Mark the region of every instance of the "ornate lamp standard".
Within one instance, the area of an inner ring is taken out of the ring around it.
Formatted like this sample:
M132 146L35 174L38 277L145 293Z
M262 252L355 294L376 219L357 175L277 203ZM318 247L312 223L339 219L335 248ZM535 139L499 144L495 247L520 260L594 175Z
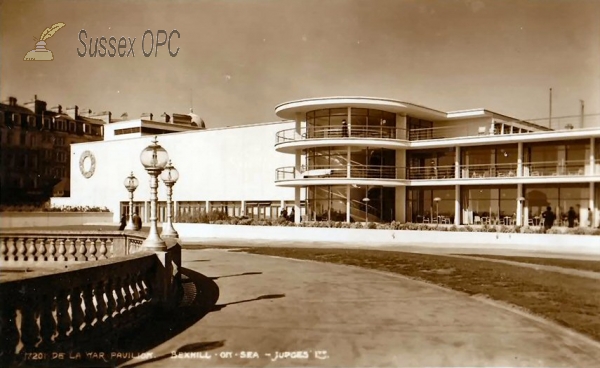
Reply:
M139 182L137 178L133 175L133 171L125 180L124 184L126 188L129 192L129 212L128 221L125 230L135 230L135 225L133 221L133 204L134 192L138 186Z
M172 194L172 189L179 177L178 171L172 164L170 159L161 175L161 179L167 187L167 223L163 224L162 237L169 237L178 238L178 232L173 228L172 219L173 215Z
M157 202L158 198L157 194L158 182L158 177L165 167L168 161L168 154L166 150L159 145L156 136L151 144L140 153L140 161L150 176L150 191L151 197L150 220L150 229L148 237L144 241L142 246L154 250L167 250L166 242L159 236L157 226Z

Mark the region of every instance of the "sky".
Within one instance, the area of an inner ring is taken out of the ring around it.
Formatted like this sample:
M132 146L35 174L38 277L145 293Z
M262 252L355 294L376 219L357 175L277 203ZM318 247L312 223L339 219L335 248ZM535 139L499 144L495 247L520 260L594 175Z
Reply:
M480 108L523 119L545 118L549 116L549 89L552 88L552 116L579 115L581 99L585 102L585 114L600 113L600 0L233 0L211 1L115 1L11 0L0 3L0 99L16 96L20 104L36 96L50 105L72 106L99 111L110 110L116 118L126 111L130 119L146 112L188 113L191 105L209 128L281 120L274 114L274 106L286 101L322 96L368 96L395 99L446 111ZM133 57L104 57L78 56L85 50L80 38L88 45L103 37L135 37ZM25 54L33 48L44 29L61 21L66 25L48 39L46 48L53 52L54 60L45 62L23 61ZM150 55L150 34L146 35L142 51L142 38L148 29L156 39L159 30L178 31L171 39L171 51L180 50L174 58L165 45ZM84 29L88 37L79 35Z

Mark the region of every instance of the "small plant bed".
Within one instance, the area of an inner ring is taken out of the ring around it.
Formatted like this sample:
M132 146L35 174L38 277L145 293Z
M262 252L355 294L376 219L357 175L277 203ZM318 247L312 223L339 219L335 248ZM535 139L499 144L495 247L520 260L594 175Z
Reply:
M412 223L404 223L393 221L391 223L359 222L327 221L304 221L297 224L284 217L260 219L244 217L232 217L222 212L214 211L207 214L193 215L186 214L178 217L175 222L184 223L201 223L219 225L269 226L305 227L310 228L333 228L356 229L393 230L432 231L461 232L503 233L542 234L600 235L600 229L579 227L575 228L556 227L545 231L539 226L480 225L455 225Z
M554 322L580 332L600 341L600 284L597 280L565 274L485 261L434 255L375 250L292 248L270 248L246 248L246 252L256 254L308 260L355 266L400 274L412 278L426 281L472 295L478 294L523 308Z
M459 254L462 256L470 256L484 258L503 260L548 266L553 266L586 271L600 272L600 261L579 260L573 259L545 258L514 256L486 255L474 254Z

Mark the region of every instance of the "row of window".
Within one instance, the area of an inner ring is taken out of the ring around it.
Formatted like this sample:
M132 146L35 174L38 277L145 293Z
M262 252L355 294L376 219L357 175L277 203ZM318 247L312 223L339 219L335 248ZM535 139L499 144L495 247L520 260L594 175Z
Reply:
M174 133L173 132L172 130L167 130L155 128L145 127L131 127L133 128L116 129L114 132L115 135L120 135L137 133L157 135L162 134Z
M42 121L41 127L48 130L55 130L73 133L94 135L95 136L103 136L103 127L98 125L85 123L76 121L68 121L64 119L54 119L50 117L44 117ZM11 112L9 122L13 125L22 126L21 114ZM36 117L28 114L26 117L26 126L29 128L36 128ZM0 124L4 125L4 113L0 112Z
M206 201L183 201L177 203L177 209L173 219L174 222L196 222L209 213L213 213L212 217L220 217L216 214L222 214L223 217L244 217L259 219L274 219L279 217L283 209L289 214L294 206L293 202L285 202L283 208L280 201L258 201L254 202L250 201L245 202L245 211L243 210L241 201L210 201L208 204L208 213ZM144 221L148 221L147 202L134 202L134 212L137 212ZM166 202L158 202L157 211L158 217L158 221L163 222L167 220L167 211ZM121 210L120 215L124 214L129 215L129 202L121 202L120 206ZM301 215L304 215L304 209L301 209ZM301 203L301 207L304 208L304 203Z

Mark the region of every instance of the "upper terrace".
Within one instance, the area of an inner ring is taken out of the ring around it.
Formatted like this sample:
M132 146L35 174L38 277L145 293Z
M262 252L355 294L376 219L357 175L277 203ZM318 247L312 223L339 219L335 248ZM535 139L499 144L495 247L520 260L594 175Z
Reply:
M412 104L394 100L362 97L331 97L287 102L276 107L277 116L288 119L295 119L298 125L294 128L277 132L275 147L278 152L292 153L298 149L323 146L357 146L387 148L391 149L431 147L441 144L477 145L495 141L506 143L522 141L537 141L560 138L566 139L596 136L600 131L600 114L580 115L538 119L521 120L483 109L478 109L444 112Z

